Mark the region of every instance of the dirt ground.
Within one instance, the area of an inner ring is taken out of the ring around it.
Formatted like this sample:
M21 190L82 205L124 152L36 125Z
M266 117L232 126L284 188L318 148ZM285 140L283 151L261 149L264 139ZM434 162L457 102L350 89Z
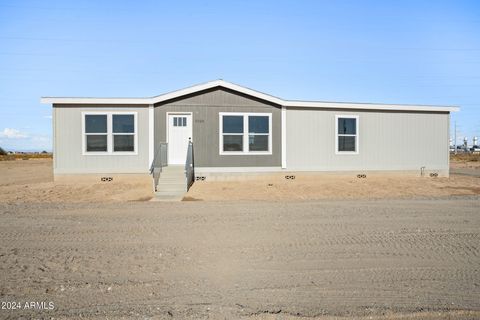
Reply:
M473 169L480 170L480 161L464 161L458 160L460 161L452 161L450 162L450 166L452 169L461 168L468 168Z
M315 176L297 175L295 180L287 180L282 177L271 178L255 181L201 181L194 184L186 196L184 200L229 201L246 200L285 200L289 201L331 199L379 199L394 198L445 197L460 195L480 195L480 178L466 175L452 175L448 178L411 177L401 176L380 176L370 175L365 179L360 179L356 177L328 175Z
M297 175L295 180L287 180L280 176L254 181L196 181L183 200L224 201L250 200L273 201L291 201L335 199L375 199L424 198L445 197L461 195L480 195L480 176L467 174L471 172L480 172L474 164L460 163L452 168L460 168L462 174L452 174L450 178L442 178L370 175L365 179L348 176L322 175L315 176ZM32 160L0 161L0 202L92 202L142 201L151 199L153 195L150 185L135 183L114 182L104 183L53 183L51 159Z
M36 317L109 319L116 318L205 319L336 319L345 317L354 319L480 319L480 221L478 197L463 197L458 199L414 200L268 202L184 202L170 203L148 202L106 203L30 203L0 204L0 301L41 301L54 303L54 310L0 310L0 318Z
M388 175L368 174L366 178L360 179L355 176L342 176L329 174L317 175L297 174L294 180L278 176L255 181L197 181L189 191L184 200L226 201L251 200L288 201L315 200L350 199L402 199L447 197L463 195L480 195L480 161L451 161L451 174L449 178L443 178L417 177L401 175Z
M0 318L111 319L143 318L168 319L322 319L480 319L480 214L479 177L454 175L449 179L391 177L359 179L344 178L309 181L304 179L251 182L237 182L235 187L242 196L236 198L230 183L196 183L187 196L209 200L168 203L146 201L149 190L133 184L119 184L114 188L101 184L59 184L52 181L50 160L0 161L0 303L17 302L22 310L0 310ZM25 309L25 302L53 303L54 310ZM232 201L248 197L256 201Z
M123 183L112 182L104 183L100 182L92 184L79 181L72 183L53 183L52 163L52 159L29 159L31 160L0 161L0 202L73 202L84 202L137 201L150 200L153 195L151 186L139 183Z

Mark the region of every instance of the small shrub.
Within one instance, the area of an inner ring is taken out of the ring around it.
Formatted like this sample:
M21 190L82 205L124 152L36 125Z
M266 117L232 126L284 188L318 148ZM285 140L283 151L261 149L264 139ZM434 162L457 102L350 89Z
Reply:
M4 149L0 147L0 155L5 156L7 155L7 153Z

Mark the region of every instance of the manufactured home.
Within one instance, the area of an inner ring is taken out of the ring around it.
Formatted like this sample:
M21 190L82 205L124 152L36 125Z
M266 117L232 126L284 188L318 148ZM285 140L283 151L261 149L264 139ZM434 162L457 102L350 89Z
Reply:
M154 185L158 192L162 192L162 187L177 185L179 190L184 190L193 180L232 177L240 175L277 174L287 175L302 172L329 172L351 174L396 173L449 176L449 112L458 111L457 107L437 106L331 102L286 100L221 80L217 80L153 97L129 98L43 97L40 102L53 104L54 179L141 179Z

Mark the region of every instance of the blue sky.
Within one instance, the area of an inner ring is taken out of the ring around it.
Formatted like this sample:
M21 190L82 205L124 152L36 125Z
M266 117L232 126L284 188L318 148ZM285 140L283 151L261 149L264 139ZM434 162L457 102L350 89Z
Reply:
M38 103L40 96L150 96L211 80L221 78L287 99L455 105L461 106L461 112L454 114L452 120L457 121L458 137L480 135L480 1L205 1L18 1L0 0L0 145L8 149L27 150L51 150L51 106Z

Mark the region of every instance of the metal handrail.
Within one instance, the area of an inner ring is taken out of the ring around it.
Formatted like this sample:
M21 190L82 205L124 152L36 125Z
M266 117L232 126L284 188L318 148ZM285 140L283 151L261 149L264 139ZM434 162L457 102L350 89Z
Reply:
M193 183L194 181L194 159L193 148L193 144L190 138L189 138L185 168L186 181L187 187L187 191Z
M161 172L162 172L162 168L168 165L168 143L160 143L151 165L150 169L150 173L153 177L154 185L154 190L157 191L157 187Z

